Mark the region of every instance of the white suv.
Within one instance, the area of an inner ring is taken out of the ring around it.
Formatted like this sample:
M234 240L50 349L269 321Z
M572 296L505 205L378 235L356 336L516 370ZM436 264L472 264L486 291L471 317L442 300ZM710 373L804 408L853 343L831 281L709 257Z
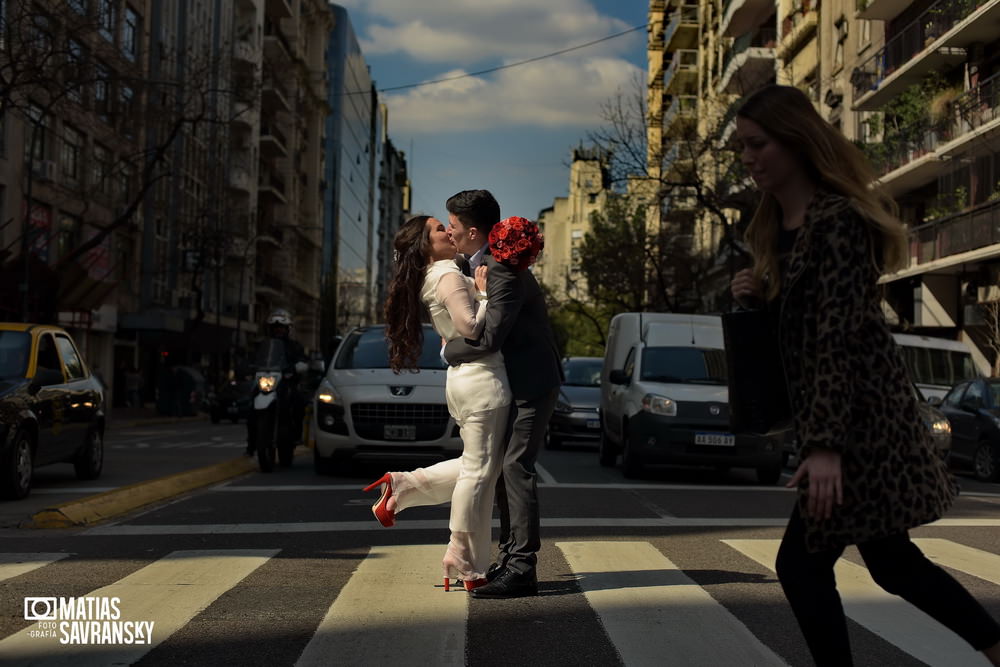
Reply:
M312 429L315 436L314 461L316 473L331 474L338 464L352 458L377 459L451 458L461 454L462 444L457 427L448 412L445 395L446 367L440 357L440 338L429 325L424 327L424 345L418 364L419 372L394 374L389 367L384 324L355 329L344 338L315 394Z

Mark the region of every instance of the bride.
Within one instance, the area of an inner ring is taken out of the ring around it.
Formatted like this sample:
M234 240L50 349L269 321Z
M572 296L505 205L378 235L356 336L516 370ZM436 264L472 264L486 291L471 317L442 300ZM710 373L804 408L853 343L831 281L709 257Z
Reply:
M449 412L459 426L463 445L463 456L409 472L389 472L364 490L382 485L382 496L372 507L376 517L384 526L393 526L395 513L409 507L440 504L451 499L450 538L442 564L446 591L451 578L462 580L468 591L486 583L486 572L491 560L491 519L496 482L502 467L502 450L512 398L502 357L499 351L476 361L447 368L446 396ZM486 266L478 267L474 281L462 274L455 262L456 249L443 223L431 216L414 216L403 224L393 240L398 262L390 287L385 310L391 368L396 372L416 369L423 338L422 315L429 311L434 329L445 341L457 338L477 339L485 323L486 297Z

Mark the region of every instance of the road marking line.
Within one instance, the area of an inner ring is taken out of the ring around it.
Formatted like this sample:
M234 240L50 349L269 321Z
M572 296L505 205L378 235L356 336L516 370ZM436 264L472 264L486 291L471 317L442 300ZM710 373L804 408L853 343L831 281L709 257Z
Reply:
M784 661L752 634L748 628L648 542L591 542L557 542L572 570L579 576L578 583L626 665L662 666L665 662L688 665L787 665Z
M444 545L373 547L331 605L296 664L300 667L325 666L335 663L345 665L465 665L465 642L468 596L461 587L445 594L442 586L441 560L444 554Z
M280 550L207 550L175 551L110 585L87 594L88 597L119 597L120 621L153 622L150 644L61 644L58 638L29 637L29 631L39 629L36 624L0 641L0 655L13 664L30 664L34 666L72 664L76 667L102 666L112 664L132 664L165 640L213 602L276 554Z
M543 483L550 485L558 486L559 484L556 480L541 464L536 462L535 467L536 472L541 479Z
M929 559L939 565L963 572L995 584L1000 584L1000 555L995 554L947 540L932 538L912 539Z
M886 592L873 581L866 568L841 558L834 567L837 585L847 616L877 635L918 659L932 666L954 667L965 665L980 667L989 664L962 639L909 603ZM723 540L728 546L773 571L780 540Z
M19 576L40 568L72 555L68 553L0 553L0 581Z

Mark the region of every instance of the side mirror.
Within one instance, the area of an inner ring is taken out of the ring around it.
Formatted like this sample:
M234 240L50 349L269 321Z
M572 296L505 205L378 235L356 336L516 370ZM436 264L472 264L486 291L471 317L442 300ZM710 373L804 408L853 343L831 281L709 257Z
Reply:
M617 385L623 385L628 384L629 380L629 376L622 370L612 370L609 375L609 383Z
M967 400L962 400L959 406L962 410L974 413L978 412L979 406L976 402Z
M36 373L32 380L29 388L33 393L39 391L42 387L54 385L62 384L64 379L61 371L56 369L40 368Z
M943 401L941 397L933 396L926 400L926 403L933 407L938 407L942 405Z

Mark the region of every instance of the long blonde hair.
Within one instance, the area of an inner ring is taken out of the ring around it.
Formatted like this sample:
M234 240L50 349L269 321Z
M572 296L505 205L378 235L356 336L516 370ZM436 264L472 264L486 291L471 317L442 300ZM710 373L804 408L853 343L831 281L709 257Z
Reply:
M771 85L761 89L749 97L736 114L757 124L773 139L797 155L817 186L848 198L853 206L881 236L882 269L891 272L903 267L907 254L907 236L905 228L897 217L898 209L893 199L875 182L876 174L864 154L819 115L806 95L796 87ZM777 236L780 223L780 207L774 196L764 192L760 204L744 235L755 259L754 276L759 280L767 280L766 297L770 300L778 295L780 288L777 249Z

